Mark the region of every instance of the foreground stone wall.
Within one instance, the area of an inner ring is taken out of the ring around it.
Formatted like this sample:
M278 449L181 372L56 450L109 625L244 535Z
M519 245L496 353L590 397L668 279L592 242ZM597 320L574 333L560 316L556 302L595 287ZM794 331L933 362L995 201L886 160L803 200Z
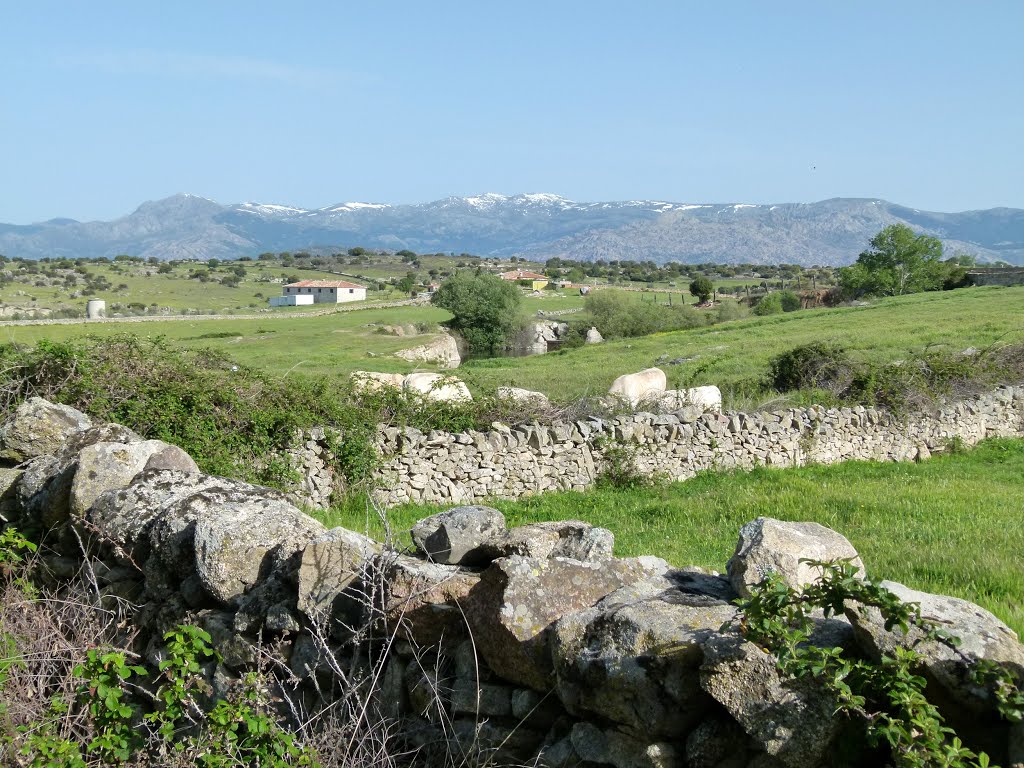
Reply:
M395 749L418 749L424 762L634 768L819 768L878 765L878 753L856 751L851 722L834 716L835 702L816 686L782 679L771 656L741 636L734 602L771 570L795 586L815 577L800 559L859 558L848 540L821 525L759 519L744 526L725 574L700 568L674 568L657 557L615 558L612 533L579 520L508 528L499 510L462 506L421 521L411 532L414 550L383 546L354 531L326 528L275 491L200 473L185 452L113 424L95 424L78 411L34 398L0 430L0 455L13 466L0 473L0 511L4 520L48 542L40 576L54 587L84 571L98 603L125 611L137 627L136 650L155 665L163 656L162 634L179 622L194 623L209 631L222 659L202 669L216 696L228 695L250 668L276 668L278 695L292 713L344 699L374 733L394 733ZM971 746L983 748L1002 764L1024 761L1024 734L999 721L990 695L966 682L964 659L938 648L917 647L925 655L923 668L948 715ZM1024 675L1024 649L1010 629L971 603L885 584L962 639L969 658L988 658ZM819 621L815 641L862 655L908 640L885 631L880 617L849 605L844 616ZM976 438L992 432L986 420L1021 401L1008 390L963 411ZM754 434L739 416L727 416L710 435ZM555 455L534 430L525 437L531 455ZM767 437L787 430L780 421L760 421L760 433ZM425 436L425 442L488 449L473 442ZM571 433L560 444L589 445Z
M691 408L667 414L642 413L610 419L593 419L550 425L496 426L489 431L456 433L390 428L382 432L379 448L384 462L377 475L378 499L385 507L407 502L465 503L494 498L512 499L553 490L582 490L592 485L604 466L607 445L626 446L638 471L683 481L703 470L834 463L849 460L905 461L928 457L932 451L942 450L955 438L970 446L989 436L1024 436L1024 387L1009 387L945 406L936 413L902 418L880 409L807 407L767 413L701 413Z

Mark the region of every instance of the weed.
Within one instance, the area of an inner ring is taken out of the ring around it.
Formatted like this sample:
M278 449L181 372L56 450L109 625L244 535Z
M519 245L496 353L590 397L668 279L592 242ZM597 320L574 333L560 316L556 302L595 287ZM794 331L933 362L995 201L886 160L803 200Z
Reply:
M878 609L887 632L897 627L905 635L912 626L925 638L956 650L960 640L921 616L919 605L906 604L885 588L857 578L857 568L848 561L828 562L801 560L822 570L821 580L795 591L774 573L753 589L749 599L739 601L742 613L740 624L743 635L775 655L779 670L789 677L816 679L836 699L837 710L862 721L871 746L888 746L894 766L906 768L941 765L961 768L990 765L987 757L966 748L926 696L926 679L919 674L922 658L916 651L897 645L891 654L883 653L878 660L850 656L840 647L821 648L810 644L814 610L822 610L825 617L842 615L847 604ZM971 666L974 682L982 684L996 697L1000 714L1012 722L1024 719L1024 699L1020 682L996 664L976 664L971 657L961 654L961 661Z

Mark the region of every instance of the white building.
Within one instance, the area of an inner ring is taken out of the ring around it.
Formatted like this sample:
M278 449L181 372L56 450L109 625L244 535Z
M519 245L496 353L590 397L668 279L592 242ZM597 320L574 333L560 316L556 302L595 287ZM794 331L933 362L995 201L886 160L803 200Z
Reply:
M365 286L345 281L323 280L306 280L283 286L283 297L275 297L270 300L272 306L308 304L313 303L341 303L365 300L367 290ZM275 299L289 300L275 303Z
M284 295L269 298L269 303L271 307L286 306L313 305L315 296L306 294L297 294L293 295Z

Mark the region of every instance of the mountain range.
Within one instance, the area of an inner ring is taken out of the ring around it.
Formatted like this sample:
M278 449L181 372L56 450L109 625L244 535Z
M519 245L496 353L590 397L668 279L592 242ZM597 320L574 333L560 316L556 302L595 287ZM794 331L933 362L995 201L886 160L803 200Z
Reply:
M332 251L354 246L426 252L452 252L501 257L519 256L541 261L553 257L581 260L613 259L660 262L773 263L839 265L852 263L874 234L889 224L903 223L942 240L948 254L966 252L982 260L1024 264L1024 209L999 208L955 213L927 212L875 199L837 198L813 203L751 204L692 204L645 200L639 201L579 203L554 194L487 194L406 205L348 202L312 210L283 205L247 203L225 205L194 195L181 194L140 205L133 213L112 221L81 222L61 218L28 225L0 224L0 253L8 257L95 257L125 254L162 259L229 259L271 251Z

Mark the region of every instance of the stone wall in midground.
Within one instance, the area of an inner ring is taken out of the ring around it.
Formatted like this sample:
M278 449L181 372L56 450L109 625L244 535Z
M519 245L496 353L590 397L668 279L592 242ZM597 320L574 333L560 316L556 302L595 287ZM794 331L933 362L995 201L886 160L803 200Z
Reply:
M701 568L677 568L656 557L616 558L612 533L579 520L507 528L500 511L480 506L459 507L421 521L412 531L412 549L384 546L352 530L326 528L273 490L201 474L184 451L112 424L94 424L81 413L34 398L0 430L0 455L13 466L0 472L0 513L7 522L47 542L40 576L55 586L83 571L98 603L125 611L138 630L134 648L154 665L164 656L163 633L180 622L194 623L208 630L222 658L202 669L216 696L229 694L254 667L276 669L275 693L286 715L342 701L339 711L356 712L367 739L393 733L393 750L416 750L425 764L588 766L624 768L820 768L881 765L878 753L857 751L854 722L834 716L835 702L817 686L784 680L771 656L741 636L734 601L771 570L796 586L815 576L800 559L860 558L846 538L820 525L759 519L744 526L724 574ZM966 681L964 659L939 647L919 647L930 689L966 741L1005 765L1024 760L1024 732L999 721L991 695ZM967 656L988 658L1024 675L1024 649L1007 627L976 605L886 584L904 600L920 602L922 612L962 639ZM842 616L819 620L814 638L820 644L870 656L898 638L885 631L879 616L850 604ZM966 440L1006 429L988 420L1019 415L1020 399L1008 390L963 407ZM693 431L723 444L755 431L737 415L650 427ZM886 433L876 414L826 414L814 429L832 428L851 415L863 417L862 431ZM791 434L795 450L805 450L796 432L779 419L760 420L757 435ZM902 458L926 445L929 432L891 441ZM531 456L552 448L533 432L524 435ZM588 446L587 436L568 433L559 444ZM642 426L644 419L611 427Z
M610 419L593 419L550 425L499 426L484 432L451 433L436 431L425 434L413 429L386 428L379 441L383 464L376 477L379 501L387 507L405 502L470 503L491 498L512 499L553 490L582 490L592 485L604 466L607 446L624 446L637 471L676 480L688 479L703 470L833 463L853 459L903 461L926 457L932 452L945 449L955 438L969 446L989 436L1024 436L1024 387L1010 387L944 406L935 413L900 417L880 409L807 407L762 413L700 413L691 408L668 414L641 413Z

